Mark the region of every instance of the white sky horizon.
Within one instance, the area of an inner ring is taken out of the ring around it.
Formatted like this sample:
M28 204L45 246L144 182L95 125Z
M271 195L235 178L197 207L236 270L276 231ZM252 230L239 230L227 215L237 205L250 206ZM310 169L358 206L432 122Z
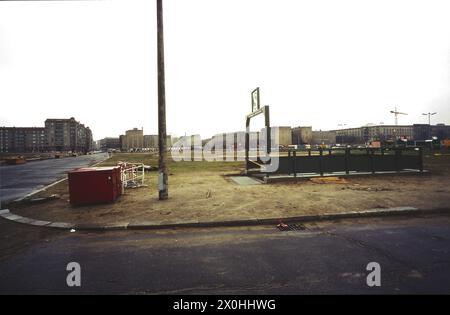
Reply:
M217 0L164 0L167 126L168 133L174 135L199 134L206 139L217 133L245 130L245 117L251 110L250 92L260 86L262 105L270 105L272 126L312 126L314 130L338 129L342 123L348 127L359 127L368 123L392 125L395 117L388 112L395 108L409 114L399 116L399 124L428 123L427 112L438 112L432 119L432 124L450 122L450 1L383 1ZM46 118L75 118L91 128L96 140L106 137L117 137L129 129L144 127L144 134L157 134L156 2L152 0L107 0L89 1L0 2L0 126L43 126ZM257 130L264 126L260 118L251 128Z

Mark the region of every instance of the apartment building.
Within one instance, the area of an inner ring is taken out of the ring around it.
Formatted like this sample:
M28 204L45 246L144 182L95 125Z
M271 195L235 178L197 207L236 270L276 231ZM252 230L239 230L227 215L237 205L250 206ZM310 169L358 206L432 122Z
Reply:
M292 144L300 145L303 144L311 144L312 142L312 128L311 126L303 127L299 127L301 126L292 128Z
M0 127L0 152L9 153L42 152L46 150L45 128L41 127Z
M76 119L72 117L68 119L46 119L45 124L46 145L48 151L61 151L84 152L92 151L92 133L90 129L79 122L75 120Z

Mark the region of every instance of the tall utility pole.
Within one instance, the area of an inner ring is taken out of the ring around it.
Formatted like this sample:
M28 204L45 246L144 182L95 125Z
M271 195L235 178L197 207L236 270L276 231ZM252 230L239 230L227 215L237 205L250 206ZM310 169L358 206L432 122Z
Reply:
M429 125L431 125L431 116L437 114L437 112L432 112L434 113L427 112L429 113L423 113L422 115L428 116Z
M162 0L156 0L157 4L157 58L158 80L158 131L159 153L159 175L158 180L159 200L164 200L168 199L168 172L166 162L167 157L166 146L166 121L165 98L165 83L164 60L164 50L163 27L163 15Z

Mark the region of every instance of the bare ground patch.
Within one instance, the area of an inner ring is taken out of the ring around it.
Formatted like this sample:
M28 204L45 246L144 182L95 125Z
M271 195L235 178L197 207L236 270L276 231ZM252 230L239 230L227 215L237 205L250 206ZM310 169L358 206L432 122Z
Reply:
M91 206L75 207L69 204L67 181L60 183L37 196L47 196L56 193L61 195L60 199L37 204L23 202L10 205L11 211L27 217L45 220L78 223L99 223L103 224L137 222L160 222L238 220L260 218L278 218L314 214L332 213L399 206L411 206L421 208L445 208L449 206L450 186L450 178L447 173L432 175L399 175L346 178L346 183L317 183L307 180L303 180L293 183L282 183L246 186L240 186L230 181L225 175L231 172L214 170L179 172L169 176L169 200L159 202L155 172L147 177L147 187L126 190L126 194L120 197L115 203Z

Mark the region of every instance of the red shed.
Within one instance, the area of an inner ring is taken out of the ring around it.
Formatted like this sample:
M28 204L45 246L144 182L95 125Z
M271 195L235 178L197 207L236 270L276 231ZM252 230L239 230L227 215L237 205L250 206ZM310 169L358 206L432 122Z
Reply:
M69 185L70 203L73 205L85 205L111 202L115 201L122 192L121 173L120 167L89 167L72 170L68 172Z

